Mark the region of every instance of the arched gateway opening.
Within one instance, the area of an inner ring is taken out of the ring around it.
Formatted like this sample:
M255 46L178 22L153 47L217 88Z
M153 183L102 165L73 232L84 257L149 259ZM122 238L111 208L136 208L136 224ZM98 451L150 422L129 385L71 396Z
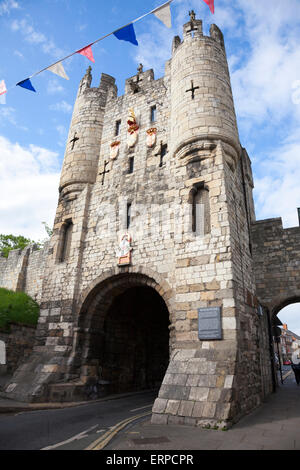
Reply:
M281 365L289 365L294 353L300 354L300 297L292 296L294 297L285 299L276 306L274 310L274 315L276 315L279 321L278 324L281 324L281 334L277 341L277 353L281 361Z
M115 276L97 285L89 294L83 306L80 317L81 329L81 367L82 375L89 375L84 378L88 381L96 377L102 382L107 393L121 393L125 392L159 388L164 377L169 361L169 327L170 323L168 307L162 296L158 291L163 291L156 282L142 275L127 274Z

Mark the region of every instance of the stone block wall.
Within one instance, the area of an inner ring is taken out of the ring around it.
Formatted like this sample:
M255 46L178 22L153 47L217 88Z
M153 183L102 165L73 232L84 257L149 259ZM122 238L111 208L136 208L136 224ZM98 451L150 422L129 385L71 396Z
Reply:
M14 250L10 252L8 258L0 257L0 286L8 289L16 291L20 287L22 288L24 284L24 276L27 263L28 253L28 247L23 250Z
M257 295L261 303L268 308L271 314L277 314L279 310L291 302L300 301L300 227L296 227L284 229L280 218L258 221L252 225L253 256L254 261Z
M6 374L13 374L19 366L28 360L32 351L34 343L35 335L35 327L11 323L9 331L0 330L0 340L5 343L6 357Z
M15 291L21 290L25 292L38 302L41 300L42 292L42 284L44 277L45 264L48 253L48 242L46 242L42 249L37 250L36 246L29 246L21 250L12 250L9 254L8 258L0 257L0 287Z

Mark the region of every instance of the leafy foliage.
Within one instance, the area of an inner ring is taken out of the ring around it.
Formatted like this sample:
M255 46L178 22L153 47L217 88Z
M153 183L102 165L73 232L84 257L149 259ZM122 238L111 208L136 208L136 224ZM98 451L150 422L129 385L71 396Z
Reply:
M15 292L4 288L0 288L0 328L8 329L11 322L20 323L27 325L36 325L38 320L39 314L39 305L29 296L23 292Z
M0 234L0 251L4 257L8 257L9 252L12 250L19 249L23 249L30 244L36 243L35 242L21 235L17 236L11 234L9 235Z
M40 240L37 242L34 241L21 235L16 236L11 234L7 235L3 234L0 234L0 255L2 251L2 256L8 257L10 251L18 249L23 250L26 246L34 244L39 249L43 247L44 243L48 241L48 239L53 235L53 231L46 222L42 222L49 238L47 238L44 240Z

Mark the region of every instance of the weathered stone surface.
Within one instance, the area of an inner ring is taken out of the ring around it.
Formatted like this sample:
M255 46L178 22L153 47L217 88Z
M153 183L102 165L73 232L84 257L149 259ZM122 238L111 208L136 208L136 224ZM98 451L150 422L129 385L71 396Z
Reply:
M5 366L5 372L9 374L14 373L17 368L22 366L23 363L28 360L33 349L35 338L36 328L34 327L11 323L10 326L9 331L0 330L0 341L4 342L5 358L5 362L1 362L2 366ZM0 369L1 371L1 364Z
M99 382L109 391L161 385L153 409L152 422L197 425L234 420L255 408L272 389L267 313L261 319L257 314L258 298L272 308L284 299L284 291L275 302L272 292L288 289L287 282L291 282L288 293L299 291L299 230L283 230L278 221L254 223L253 184L250 159L240 144L222 33L214 26L209 37L203 35L201 20L196 20L197 30L191 35L189 22L183 28L183 40L174 42L172 57L166 64L165 76L155 81L153 70L144 71L126 80L124 96L118 96L114 78L103 73L99 87L91 87L92 77L89 69L81 81L76 99L66 147L53 235L49 243L40 251L30 248L10 253L8 259L0 258L0 285L16 290L25 290L40 302L41 312L31 359L18 369L8 389L11 397L35 401L76 396ZM200 341L198 333L198 308L217 307L221 310L222 340ZM123 266L116 254L121 238L127 231L132 238L130 255ZM135 114L136 140L133 145L128 134L128 116L130 108ZM156 128L156 142L149 146L147 130ZM157 106L155 122L151 120L153 106ZM118 144L118 154L111 154L112 145ZM193 96L190 91L191 80L197 88Z

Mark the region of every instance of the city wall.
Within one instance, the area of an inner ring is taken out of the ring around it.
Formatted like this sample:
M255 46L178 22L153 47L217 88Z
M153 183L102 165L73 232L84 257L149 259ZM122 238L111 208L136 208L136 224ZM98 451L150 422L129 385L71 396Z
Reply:
M256 284L257 294L260 302L269 309L270 313L277 314L279 310L290 303L299 301L300 297L300 227L296 227L284 229L281 218L275 218L255 222L252 226L252 232L253 254Z
M32 245L27 247L22 250L12 250L9 254L8 258L0 257L0 286L15 291L24 291L39 303L41 299L43 275L48 251L48 242L46 242L42 249L37 249L36 245Z

